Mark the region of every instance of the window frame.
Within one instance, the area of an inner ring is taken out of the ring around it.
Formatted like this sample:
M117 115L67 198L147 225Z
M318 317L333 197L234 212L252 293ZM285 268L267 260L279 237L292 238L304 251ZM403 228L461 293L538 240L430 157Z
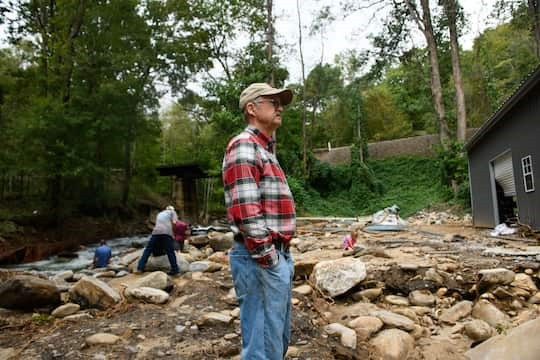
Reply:
M534 180L534 178L532 166L532 157L533 156L530 155L523 157L521 159L522 170L524 185L524 190L526 193L533 192L535 191ZM531 177L530 178L531 187L529 188L528 189L527 182L527 177Z

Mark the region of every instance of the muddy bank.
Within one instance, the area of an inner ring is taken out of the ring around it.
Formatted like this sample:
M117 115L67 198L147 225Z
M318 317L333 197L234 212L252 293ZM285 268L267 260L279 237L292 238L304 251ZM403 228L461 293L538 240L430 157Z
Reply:
M9 265L37 261L55 255L65 253L66 256L78 249L80 245L95 243L102 239L108 239L130 235L146 234L149 230L147 222L148 214L136 213L128 219L117 217L71 217L64 220L59 224L43 215L37 215L16 221L4 221L5 226L9 226L11 231L0 235L0 265Z

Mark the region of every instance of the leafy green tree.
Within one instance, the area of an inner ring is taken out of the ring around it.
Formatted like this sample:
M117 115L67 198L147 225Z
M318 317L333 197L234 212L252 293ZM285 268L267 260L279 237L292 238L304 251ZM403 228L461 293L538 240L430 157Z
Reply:
M388 70L385 75L384 82L389 89L399 110L406 116L411 125L411 130L413 135L422 135L428 133L435 133L438 129L436 118L431 101L431 96L429 80L429 67L427 61L427 55L424 49L413 48L400 57L400 64Z
M382 84L365 91L363 95L364 99L364 108L369 139L373 141L387 140L402 137L409 135L411 131L410 124L407 120L405 114L401 112L394 101L394 99L388 87Z
M540 2L537 0L498 0L494 6L494 15L504 21L511 19L511 22L515 24L520 23L521 27L530 29L531 38L532 38L535 44L535 50L537 58L540 60Z
M527 28L521 28L517 23L511 22L502 24L493 29L488 29L475 39L472 53L467 56L468 60L466 82L468 90L474 104L469 109L473 126L479 126L493 113L502 101L508 97L517 87L525 76L537 66L538 62L534 50L534 43Z
M310 113L309 122L310 131L309 132L308 148L310 151L316 146L321 147L325 147L328 140L328 135L326 131L328 123L334 119L329 119L323 123L318 120L320 114L327 112L329 106L337 101L338 97L342 94L343 82L340 68L328 64L318 65L308 74L306 81L306 100L308 104L308 109Z
M211 66L211 34L216 28L208 12L209 2L193 1L142 1L136 0L100 1L66 0L48 1L29 0L16 3L6 3L7 11L12 12L10 39L13 44L20 44L27 38L32 50L28 52L26 73L33 78L37 91L17 120L21 125L21 138L25 141L37 172L47 177L51 206L57 210L64 209L69 201L79 202L84 207L98 209L106 205L108 194L105 184L120 181L122 189L120 199L125 205L130 197L132 179L143 169L148 176L149 165L158 159L143 157L159 155L154 149L159 148L159 123L156 116L160 93L155 86L158 81L168 81L175 92L183 92L188 79L200 70ZM208 19L210 27L200 27ZM147 147L153 151L141 151L140 147ZM117 175L116 169L122 169L122 176Z

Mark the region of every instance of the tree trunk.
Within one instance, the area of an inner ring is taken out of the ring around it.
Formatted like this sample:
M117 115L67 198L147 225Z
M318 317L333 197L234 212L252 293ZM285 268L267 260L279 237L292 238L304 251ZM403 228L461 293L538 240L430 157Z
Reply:
M359 147L358 152L359 150L359 158L361 163L363 163L364 162L363 153L362 139L361 128L361 122L359 105L358 103L357 106L356 112L357 118L357 134Z
M406 4L409 9L410 14L416 22L419 28L423 33L426 40L428 49L431 69L431 86L433 101L439 124L439 134L442 146L446 146L445 144L449 138L449 130L446 118L444 104L442 98L442 89L440 77L439 60L438 61L437 44L434 35L429 5L429 0L420 0L422 11L421 17L411 1L412 0L405 0Z
M273 0L266 0L267 20L267 59L271 67L269 76L268 81L271 86L275 86L275 77L273 57L273 53L274 33L272 12L273 8ZM273 149L273 153L276 154L277 152L277 134L274 129L272 136L275 141Z
M70 28L70 32L67 40L67 44L68 52L65 61L67 65L67 69L65 75L65 87L63 97L63 102L66 103L68 102L71 96L72 79L73 75L75 47L74 42L75 38L78 36L83 22L85 11L85 0L80 0Z
M536 45L536 54L538 59L540 59L540 4L539 0L528 0L528 8L529 14L531 18L533 31L534 33Z
M300 13L299 0L296 0L298 20L299 36L299 41L298 39L301 66L302 74L302 128L303 150L303 173L304 177L307 177L307 123L306 104L305 99L306 91L305 70L305 66L303 57L302 42L302 29Z
M458 141L465 142L466 138L467 119L466 114L466 108L462 76L460 65L459 48L458 38L456 24L457 5L455 0L444 0L444 6L448 20L448 25L449 29L451 50L452 68L454 80L454 84L456 93L457 119L457 129L456 136Z
M127 139L124 148L124 177L122 189L122 205L126 208L129 197L131 177L132 177L131 154L131 141Z
M318 94L315 94L313 98L311 103L312 105L311 117L310 128L310 132L308 142L308 151L311 152L313 151L313 139L315 131L316 111L317 113L318 105Z
M273 10L273 0L266 0L267 16L267 56L271 69L269 76L269 82L271 86L275 86L275 73L273 57L274 32L272 12Z

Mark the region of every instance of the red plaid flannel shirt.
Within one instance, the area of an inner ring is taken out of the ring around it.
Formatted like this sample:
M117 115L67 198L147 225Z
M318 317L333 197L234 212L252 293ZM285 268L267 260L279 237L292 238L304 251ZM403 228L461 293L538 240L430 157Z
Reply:
M228 144L224 158L222 170L228 219L243 233L246 247L251 253L253 258L263 267L272 265L277 256L273 241L288 243L294 235L296 226L296 219L294 201L284 173L272 151L274 140L270 138L252 126L248 126L242 133L232 139Z

